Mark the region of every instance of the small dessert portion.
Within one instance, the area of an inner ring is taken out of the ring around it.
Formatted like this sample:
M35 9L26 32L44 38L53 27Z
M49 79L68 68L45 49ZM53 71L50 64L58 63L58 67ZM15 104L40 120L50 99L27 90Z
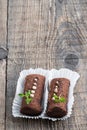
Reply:
M22 102L22 104L20 112L23 114L29 115L32 116L36 116L40 114L41 114L42 110L42 106L41 103L42 105L42 100L44 91L45 77L41 75L37 74L30 74L32 75L28 75L25 79L24 92L24 94L19 94L20 97L23 97Z
M47 115L50 117L60 118L66 115L67 113L67 107L68 97L70 82L68 79L64 78L56 78L52 80L49 87L48 102L47 111Z

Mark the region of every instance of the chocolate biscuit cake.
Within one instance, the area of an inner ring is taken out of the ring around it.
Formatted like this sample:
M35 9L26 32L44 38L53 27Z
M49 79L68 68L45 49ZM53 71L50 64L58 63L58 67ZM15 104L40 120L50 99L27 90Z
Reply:
M61 118L62 117L66 115L67 113L67 107L68 97L70 82L68 79L64 78L56 78L52 80L49 86L48 102L47 107L47 112L46 112L49 117Z
M20 112L23 114L32 116L36 116L40 114L41 114L42 110L42 100L44 91L45 77L41 75L37 74L30 74L32 75L28 75L25 79L24 92L24 94L19 94L19 96L23 97L22 102L21 108Z

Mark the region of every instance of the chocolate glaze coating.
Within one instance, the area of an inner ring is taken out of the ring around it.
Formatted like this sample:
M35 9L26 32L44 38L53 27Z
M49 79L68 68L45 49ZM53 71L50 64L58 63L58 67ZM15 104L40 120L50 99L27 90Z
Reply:
M52 80L49 87L50 88L48 96L48 102L47 111L47 115L50 117L60 118L66 115L67 113L67 106L68 98L68 94L70 83L70 81L68 79L64 78L56 78ZM58 81L59 83L58 91L57 94L56 92L57 96L61 96L60 95L66 99L66 102L56 103L54 103L56 102L52 100L53 95L55 86L56 86L56 82Z
M41 114L42 110L42 106L41 106L43 94L44 91L45 77L41 75L37 74L31 74L33 75L28 75L25 80L24 91L24 92L30 90L32 90L32 87L35 82L37 83L37 89L35 91L34 97L33 97L31 102L28 104L27 105L25 99L23 96L22 103L22 104L20 112L23 114L29 115L32 116L36 116L40 114ZM37 81L35 81L35 78L37 78Z

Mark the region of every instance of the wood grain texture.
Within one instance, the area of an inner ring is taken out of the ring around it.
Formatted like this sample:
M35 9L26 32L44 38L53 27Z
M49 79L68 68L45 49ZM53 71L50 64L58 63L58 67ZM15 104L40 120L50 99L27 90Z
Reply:
M7 77L7 83L6 112L6 130L35 130L33 129L40 130L58 130L56 129L63 130L86 130L87 124L87 114L86 110L87 104L87 86L86 88L87 80L86 81L87 73L87 52L86 54L87 46L87 7L86 9L87 4L86 0L80 1L82 0L31 0L14 0L16 1L9 0L9 5L8 12L9 16L8 21L8 44L9 52L8 56ZM71 117L67 120L63 121L58 121L54 122L46 120L37 120L19 119L13 118L11 112L11 108L13 99L15 94L16 84L19 74L22 69L27 69L31 67L34 68L39 67L49 69L53 68L60 69L58 68L66 67L75 70L80 73L81 77L74 91L75 101ZM72 67L72 63L73 65L75 67ZM78 60L78 62L75 61Z
M7 0L0 0L0 47L6 47L6 42L7 28L7 22L6 24L7 20Z
M6 53L6 43L7 29L7 22L6 24L7 20L7 0L0 0L0 130L5 130L5 94L6 88L5 90L6 86L6 60L3 59L6 58L7 54Z
M5 130L5 91L6 79L5 81L6 75L6 62L7 61L3 60L1 61L0 62L0 128L1 130Z

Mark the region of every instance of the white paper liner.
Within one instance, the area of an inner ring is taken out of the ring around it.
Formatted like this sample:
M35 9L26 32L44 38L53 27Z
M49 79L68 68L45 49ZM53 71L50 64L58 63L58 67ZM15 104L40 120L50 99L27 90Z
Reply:
M79 79L80 75L78 73L68 69L63 68L59 70L53 69L49 72L49 80L48 78L49 82L50 85L50 81L55 78L66 78L70 80L69 94L68 98L68 102L67 107L68 111L67 115L62 118L54 118L48 117L45 113L45 116L41 118L46 119L48 119L53 121L60 120L64 120L68 118L68 116L69 118L72 112L72 107L74 102L74 98L73 94L74 88L78 79ZM45 109L47 108L48 92L47 94L46 98Z
M28 118L37 119L43 116L45 111L45 105L44 107L45 99L44 101L45 97L46 92L47 94L46 90L48 82L47 78L49 73L49 71L47 70L42 69L38 68L39 69L32 69L32 68L28 70L23 70L20 74L17 84L17 87L15 97L13 101L12 111L12 115L15 117L19 117ZM25 79L26 76L30 74L40 74L44 76L45 76L46 80L45 81L44 93L43 97L44 95L43 100L43 109L42 113L38 116L27 116L23 114L20 113L21 104L22 102L22 98L18 96L20 95L17 94L22 93L23 93L24 89L24 85Z
M64 120L68 118L68 116L69 118L72 112L72 106L74 102L74 100L73 91L77 81L79 79L80 75L76 72L72 71L68 69L63 68L59 70L53 69L49 71L50 70L45 70L40 68L36 69L32 69L32 68L28 70L23 70L20 74L17 84L17 87L15 97L13 101L12 111L12 115L15 117L29 118L34 119L42 118L43 119L48 119L53 121L60 120ZM27 116L20 113L21 104L22 100L22 98L18 96L19 93L23 93L24 89L24 85L25 79L26 76L30 74L40 74L46 77L44 90L43 105L43 109L42 113L38 116ZM48 98L48 81L50 84L50 81L54 78L66 78L70 80L69 95L68 100L68 104L66 105L68 105L67 109L68 107L68 111L67 115L62 118L51 118L46 115L47 102Z

